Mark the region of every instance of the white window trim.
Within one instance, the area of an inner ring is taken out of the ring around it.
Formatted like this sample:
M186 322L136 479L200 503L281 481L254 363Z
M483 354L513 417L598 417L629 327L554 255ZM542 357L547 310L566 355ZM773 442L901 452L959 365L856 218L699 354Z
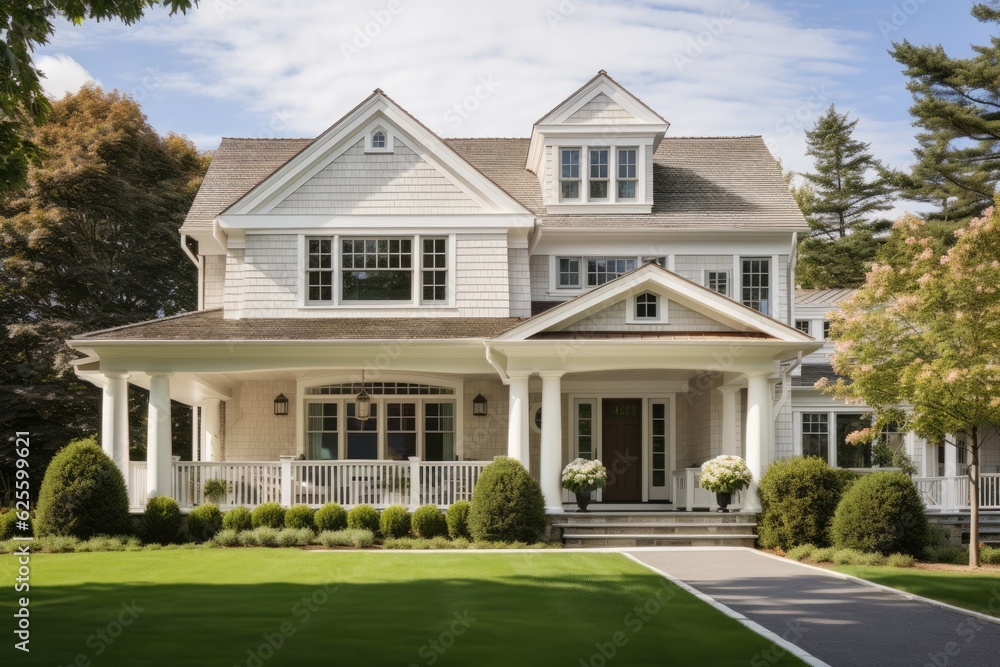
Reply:
M726 274L726 284L727 288L726 292L715 292L717 293L728 298L732 298L733 282L733 272L729 269L703 269L702 284L705 288L714 292L716 291L709 285L709 273L719 273Z
M804 407L793 410L793 451L795 456L803 456L802 439L802 414L826 414L828 427L828 464L832 467L838 467L837 458L836 425L836 419L839 414L870 414L871 410L856 406L843 406L832 409L828 407L818 407L812 408Z
M777 319L775 308L776 303L775 299L776 291L775 282L774 263L773 256L769 255L758 255L750 254L746 255L734 255L734 268L735 274L738 278L737 293L739 298L733 297L736 301L750 308L743 300L743 261L748 260L767 260L769 264L768 273L768 311L764 315Z
M364 148L364 153L394 153L394 137L392 133L382 125L377 125L365 133ZM385 147L381 148L377 148L372 145L372 139L375 133L380 131L385 135Z
M443 301L423 301L422 296L422 236L418 234L368 234L360 233L348 235L304 234L299 235L298 245L299 255L297 264L299 285L299 308L305 310L340 309L370 309L410 307L423 310L434 309L453 309L456 305L456 270L457 240L455 234L433 234L428 237L446 239L447 256L446 279L447 299ZM411 296L409 300L389 301L349 301L342 298L342 257L341 240L345 238L390 238L411 240ZM313 239L328 239L333 242L333 297L331 301L313 301L309 299L308 272L308 240Z
M587 201L585 187L589 188L589 179L584 177L585 173L589 177L589 155L587 146L568 145L557 147L557 159L556 200L561 203L581 203ZM563 151L578 150L578 175L576 179L562 177L562 171L563 163L562 159ZM564 198L562 192L562 185L564 181L569 182L576 181L578 185L578 198Z
M668 300L663 295L649 290L646 290L637 294L628 296L626 302L626 324L665 324L669 322L668 313ZM651 294L657 298L657 317L653 318L640 318L636 316L637 302L637 296Z
M641 268L646 262L645 261L653 258L616 253L580 255L569 254L549 255L549 291L552 296L574 296L600 287L603 285L595 285L591 286L587 284L587 261L595 259L635 260L635 269ZM559 287L559 259L579 259L580 265L579 278L580 282L579 286L571 287Z
M614 177L613 181L614 185L613 192L611 196L611 201L620 201L624 203L638 203L644 200L644 194L642 184L644 180L644 169L645 163L643 149L642 145L623 145L621 146L616 146L613 152L614 156ZM634 179L628 178L619 180L618 173L619 164L618 159L619 152L625 150L635 150L636 154L636 175ZM617 192L618 180L631 181L635 180L635 197L618 199Z

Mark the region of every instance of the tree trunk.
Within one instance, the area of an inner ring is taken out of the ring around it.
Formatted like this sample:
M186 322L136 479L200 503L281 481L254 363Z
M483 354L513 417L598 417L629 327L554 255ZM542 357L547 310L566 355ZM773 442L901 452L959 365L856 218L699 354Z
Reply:
M969 545L969 566L977 569L980 565L979 540L979 504L978 481L979 448L978 433L978 427L972 427L971 432L971 462L968 468L969 484L970 520Z

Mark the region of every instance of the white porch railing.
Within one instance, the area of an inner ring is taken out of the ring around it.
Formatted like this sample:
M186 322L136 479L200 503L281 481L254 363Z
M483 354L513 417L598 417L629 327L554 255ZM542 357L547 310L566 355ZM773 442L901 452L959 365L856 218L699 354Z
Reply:
M912 478L927 508L933 510L969 510L969 480L967 476L955 476L953 477L918 477ZM979 503L980 509L994 510L1000 509L1000 473L984 473L979 475Z
M360 504L370 504L380 508L399 503L413 509L424 504L435 504L443 509L459 500L471 500L473 488L488 461L431 462L414 459L409 461L307 461L255 462L173 462L171 473L173 496L184 510L205 502L204 484L207 479L220 479L226 483L227 490L219 505L225 507L245 506L252 507L265 502L278 502L287 507L296 504L305 504L316 508L331 501L348 507ZM144 508L146 500L146 461L130 462L128 481L130 504L134 509Z
M693 511L695 507L704 507L711 511L716 511L719 507L716 498L716 494L700 487L700 481L701 471L700 467L678 470L673 472L673 494L675 507ZM733 496L733 500L728 506L732 509L742 509L742 497L741 492L735 492Z

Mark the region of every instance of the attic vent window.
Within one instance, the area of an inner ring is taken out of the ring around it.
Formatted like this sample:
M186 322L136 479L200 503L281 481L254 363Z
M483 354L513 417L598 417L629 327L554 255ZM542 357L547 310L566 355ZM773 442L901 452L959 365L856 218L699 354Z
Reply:
M656 295L647 292L637 296L635 300L635 319L640 320L658 320L658 299Z
M372 134L371 145L373 149L386 149L386 137L384 131L379 130Z

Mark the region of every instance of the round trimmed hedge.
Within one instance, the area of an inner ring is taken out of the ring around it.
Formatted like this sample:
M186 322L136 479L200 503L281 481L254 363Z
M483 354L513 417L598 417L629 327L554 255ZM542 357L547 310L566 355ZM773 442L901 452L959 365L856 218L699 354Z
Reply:
M260 505L251 512L251 523L253 528L266 527L281 529L284 525L285 515L285 511L278 502L268 502Z
M285 512L284 521L284 526L288 528L298 529L307 528L314 531L316 527L314 519L315 511L306 505L294 505Z
M483 469L474 490L471 509L468 518L469 533L475 541L535 542L546 526L544 502L540 487L520 462L510 457L498 457Z
M252 527L252 516L249 509L242 506L238 506L224 513L222 521L222 527L227 530L242 531L250 530Z
M169 496L160 495L148 500L143 518L145 541L164 545L177 542L180 537L183 519L178 502Z
M7 512L0 514L0 541L4 541L12 538L18 534L22 535L27 534L16 530L17 515L18 513L15 509L11 508Z
M405 537L409 534L411 525L411 516L405 507L401 505L392 505L383 510L380 515L380 530L383 536L387 538L396 538Z
M357 529L368 530L374 535L378 535L380 530L379 515L378 510L372 506L367 504L363 504L355 507L350 510L347 515L347 527L351 529Z
M449 507L446 513L446 519L449 536L453 539L464 538L468 539L470 536L468 525L468 516L471 509L470 503L466 501L457 501Z
M34 527L38 536L54 535L74 537L85 540L98 535L127 535L131 529L128 495L123 474L96 443L95 438L73 441L58 452L49 464L42 482Z
M923 503L919 493L909 476L901 472L878 472L862 476L845 494L836 511L831 529L834 546L839 549L847 548L886 555L893 553L903 553L918 557L929 542L930 530Z
M223 517L218 505L212 504L203 504L191 510L187 517L187 526L189 535L197 541L205 541L211 539L222 529Z
M417 509L413 514L411 522L414 534L419 538L430 539L436 537L448 535L448 525L444 514L440 511L436 505L430 504L425 504Z
M317 510L314 516L314 520L317 531L334 531L346 529L347 525L347 511L340 505L336 503L327 503Z
M810 456L778 459L769 466L759 483L758 494L762 508L758 516L758 534L760 546L767 549L779 548L786 551L803 544L825 547L830 545L829 528L845 486L856 477L850 471L832 468L822 459Z

